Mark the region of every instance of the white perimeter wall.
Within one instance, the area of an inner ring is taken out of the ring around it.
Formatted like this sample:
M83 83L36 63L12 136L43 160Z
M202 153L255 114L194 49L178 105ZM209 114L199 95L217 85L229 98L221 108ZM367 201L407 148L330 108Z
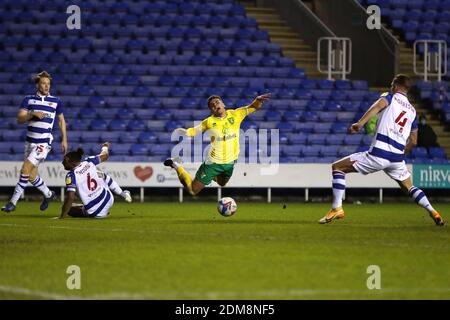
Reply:
M251 164L244 164L238 163L235 167L234 173L228 185L230 187L260 187L265 188L269 187L298 188L331 188L331 164L277 164L273 165ZM106 172L122 186L127 187L182 187L174 170L163 166L161 163L129 163L107 162L98 166ZM399 187L383 171L366 176L356 173L347 175L347 186L353 188L392 188ZM40 175L49 186L60 187L65 185L66 172L60 162L45 162L39 168ZM21 162L0 161L0 186L15 186L19 178ZM200 164L188 163L184 167L193 177ZM412 173L412 165L407 166ZM217 185L213 182L212 187Z

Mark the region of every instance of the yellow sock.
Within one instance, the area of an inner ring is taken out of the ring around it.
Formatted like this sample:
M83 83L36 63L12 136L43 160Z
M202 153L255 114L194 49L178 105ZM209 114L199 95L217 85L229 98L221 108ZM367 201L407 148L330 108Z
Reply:
M178 177L180 181L186 188L189 192L191 194L193 194L192 187L192 179L188 172L181 166L178 166L176 170Z

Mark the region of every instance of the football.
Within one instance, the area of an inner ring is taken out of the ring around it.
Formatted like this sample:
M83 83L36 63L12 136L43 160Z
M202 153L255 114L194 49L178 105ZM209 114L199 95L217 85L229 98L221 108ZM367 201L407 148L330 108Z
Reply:
M225 198L221 198L218 202L217 208L219 213L223 216L228 217L234 215L237 210L237 205L234 199L230 197L223 197Z

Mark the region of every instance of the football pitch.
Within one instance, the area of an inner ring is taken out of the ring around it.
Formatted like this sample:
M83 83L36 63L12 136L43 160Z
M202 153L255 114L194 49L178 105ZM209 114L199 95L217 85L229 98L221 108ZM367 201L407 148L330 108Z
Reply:
M61 204L53 203L45 213L39 213L39 203L21 202L14 213L0 215L0 299L444 299L450 299L450 232L448 227L437 227L421 208L414 204L346 205L346 219L320 226L316 221L326 213L329 204L284 204L239 203L236 215L227 219L217 213L214 202L166 203L116 203L107 219L100 220L68 218L64 220L51 220L50 217L58 215ZM68 290L68 266L79 266L81 289ZM378 266L381 289L368 290L367 282L373 283L373 272L367 272L370 265ZM449 220L450 204L437 204L436 208Z

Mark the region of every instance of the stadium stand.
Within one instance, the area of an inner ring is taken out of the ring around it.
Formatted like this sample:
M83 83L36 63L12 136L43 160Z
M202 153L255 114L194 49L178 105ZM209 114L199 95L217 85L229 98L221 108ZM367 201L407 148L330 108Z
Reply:
M383 20L404 40L409 47L413 46L414 41L430 39L437 40L444 40L450 45L450 0L433 0L429 1L421 0L404 1L382 0L360 0L360 3L365 6L373 4L377 5L381 8ZM450 72L450 65L448 65L447 76L443 81L417 81L416 83L422 100L428 100L432 103L427 103L431 108L431 113L436 119L440 119L447 130L450 129L450 94L448 85L448 81ZM429 150L428 156L436 162L444 162L446 157L446 151L441 147L437 154L435 150ZM422 156L423 152L412 152L413 156ZM424 46L418 46L419 53L423 54ZM434 45L430 45L430 51L436 51L437 49ZM447 61L450 57L450 51L448 51Z
M278 128L280 132L280 161L284 163L328 163L352 152L366 150L371 138L363 133L350 136L346 134L347 126L358 118L378 96L362 80L334 81L309 79L302 69L296 68L292 59L284 57L279 45L270 41L266 31L259 29L255 20L247 16L244 7L232 0L162 1L135 1L131 3L95 0L84 1L81 5L83 16L81 30L66 30L65 18L66 1L57 0L45 5L15 0L6 0L1 3L0 85L1 115L0 160L23 160L23 146L13 147L10 141L23 141L24 126L17 125L15 119L21 98L36 91L29 76L44 69L53 75L52 94L62 97L68 129L69 148L81 146L88 152L95 153L100 142L106 140L113 142L111 161L160 161L168 156L174 142L170 141L171 131L178 127L192 127L194 119L198 121L209 115L205 102L209 95L217 94L222 96L227 106L231 108L248 104L258 94L272 92L273 98L263 109L248 117L242 128ZM411 163L442 163L447 161L445 152L438 149L425 151L418 149L408 157ZM424 14L415 20L426 19L434 23L431 30L439 35L448 22L441 7L437 6L435 18ZM60 161L62 157L58 144L59 136L56 129L54 148L47 161ZM449 95L442 107L446 120L450 121ZM405 21L405 31L412 27L411 21ZM421 1L408 1L404 6ZM392 4L388 1L368 1L376 2Z

